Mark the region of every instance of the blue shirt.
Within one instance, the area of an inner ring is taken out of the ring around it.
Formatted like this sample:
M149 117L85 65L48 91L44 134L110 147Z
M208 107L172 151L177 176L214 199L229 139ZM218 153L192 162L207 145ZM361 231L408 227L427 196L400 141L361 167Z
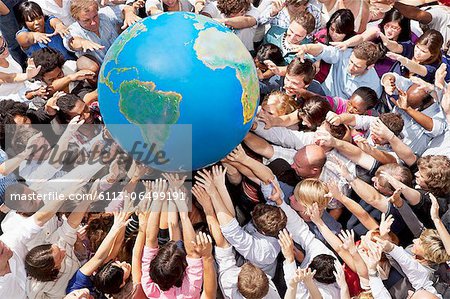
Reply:
M0 204L3 204L4 202L5 193L8 186L12 185L16 183L17 183L16 177L12 172L10 175L4 176L0 174ZM0 150L0 164L7 160L8 158L6 153L1 149Z
M356 76L349 75L348 67L351 54L353 53L353 49L349 49L342 51L332 46L327 46L323 45L323 50L321 54L316 57L332 65L330 72L327 77L322 86L326 95L334 97L337 96L346 99L350 98L354 91L358 88L363 86L371 88L377 93L378 97L381 97L382 91L380 80L374 68L368 69L364 74Z
M66 290L66 294L67 294L75 290L86 288L88 288L91 294L94 293L94 286L91 280L91 277L84 274L79 270L77 270L77 271L69 281Z
M62 37L58 34L50 37L50 42L47 44L39 42L32 45L28 48L24 50L24 51L29 58L36 51L40 49L49 47L54 49L58 51L63 55L66 60L75 60L75 56L67 50L64 46ZM50 16L45 18L45 22L44 33L50 34L54 33L54 29L50 26L50 21L56 17ZM16 38L20 33L27 32L31 32L30 30L24 27L16 33Z
M435 63L429 64L421 64L427 69L427 73L424 77L417 75L416 76L426 81L427 82L434 84L434 80L436 71L439 66L439 65L436 61ZM408 59L412 59L414 55L414 49L415 45L412 41L409 41L400 43L403 47L403 50L401 54L401 55L408 58ZM401 65L400 70L402 76L406 74L408 69Z

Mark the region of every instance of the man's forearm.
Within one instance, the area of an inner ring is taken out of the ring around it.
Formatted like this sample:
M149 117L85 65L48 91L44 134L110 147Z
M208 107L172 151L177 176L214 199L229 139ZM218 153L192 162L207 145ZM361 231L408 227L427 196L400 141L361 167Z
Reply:
M256 20L254 17L248 16L236 16L238 17L226 18L225 20L225 24L235 29L240 29L249 28L256 25Z
M313 56L317 56L321 54L323 51L323 45L321 44L307 44L305 49L307 50L304 52Z
M375 163L375 159L371 156L368 154L364 152L358 147L348 142L341 140L336 139L336 145L335 147L339 152L358 165L368 170L370 170L374 164Z
M409 146L406 145L401 139L396 136L395 136L389 140L389 142L392 148L399 158L402 160L409 166L413 165L416 162L417 158L414 153Z
M250 157L247 157L243 162L243 164L249 168L264 184L269 184L269 183L274 177L274 176L271 170L266 166Z
M398 2L395 2L394 7L399 10L402 15L409 19L418 21L424 24L427 24L431 22L432 18L431 14L425 11L423 11L419 8L413 6Z
M408 108L404 111L409 115L420 125L426 130L428 131L432 131L433 129L433 119L423 113L412 108Z

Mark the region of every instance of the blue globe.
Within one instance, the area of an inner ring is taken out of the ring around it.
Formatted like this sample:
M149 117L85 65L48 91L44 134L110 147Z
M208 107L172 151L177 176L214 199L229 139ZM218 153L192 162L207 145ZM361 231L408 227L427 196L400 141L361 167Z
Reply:
M190 13L176 12L145 18L122 33L108 51L100 71L98 92L100 109L106 126L117 143L135 159L161 171L188 171L202 168L216 162L224 157L241 142L250 128L259 99L259 91L257 73L251 56L238 37L227 28L211 19Z

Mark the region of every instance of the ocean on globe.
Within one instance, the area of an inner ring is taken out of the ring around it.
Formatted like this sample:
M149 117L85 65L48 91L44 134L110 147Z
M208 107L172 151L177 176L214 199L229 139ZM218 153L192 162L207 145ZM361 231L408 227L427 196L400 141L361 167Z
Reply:
M212 19L191 13L175 12L148 17L136 23L121 34L108 51L100 71L98 92L100 109L106 126L116 142L135 159L161 171L187 171L199 169L212 164L223 158L239 144L250 129L259 99L259 90L257 74L251 55L236 35L229 29Z

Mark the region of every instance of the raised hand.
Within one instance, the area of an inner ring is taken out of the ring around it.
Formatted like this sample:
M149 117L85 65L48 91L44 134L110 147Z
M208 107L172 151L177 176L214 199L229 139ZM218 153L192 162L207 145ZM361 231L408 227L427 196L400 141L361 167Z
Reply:
M209 194L215 191L215 187L212 175L211 174L208 170L204 169L202 170L197 172L197 176L195 176L197 183L200 186Z
M354 255L357 251L357 248L355 244L354 237L354 232L352 229L351 231L347 230L346 231L342 230L340 234L338 236L343 243L341 246L342 246L342 248L350 252L350 254Z
M242 163L247 159L249 158L247 154L245 152L241 144L239 144L227 157L227 159L233 162L237 162Z
M124 19L123 26L120 28L123 30L129 27L135 23L141 20L141 18L135 14L136 13L129 11L131 12L124 12Z
M274 0L276 1L272 2L272 6L270 15L271 17L275 17L286 5L286 1L284 0Z
M380 174L380 176L387 180L389 184L391 184L393 188L397 190L398 189L401 191L403 191L404 187L402 183L396 178L391 175L385 171L381 171Z
M205 208L205 206L212 206L211 199L210 195L206 192L204 188L197 184L195 184L192 188L192 193L196 198L200 205Z
M83 52L91 51L95 51L104 49L104 46L101 45L91 41L84 39L81 42L81 48Z
M38 32L33 32L32 35L33 35L33 39L34 43L39 43L48 44L51 40L51 34L42 33Z
M410 107L408 102L407 100L407 96L406 92L400 89L397 89L399 94L398 100L393 99L395 98L390 98L393 103L399 108L403 110L405 110L409 108Z
M54 32L52 35L52 36L57 35L61 35L59 36L64 37L70 34L70 32L66 26L61 22L57 24L56 24Z
M27 61L26 76L27 80L29 80L33 78L37 75L38 75L41 69L41 66L36 67L33 59L31 58L30 57Z
M361 249L360 248L359 253L361 257L370 271L376 271L380 261L382 253L382 247L376 243L371 243L369 248L365 251Z
M186 175L180 178L179 174L178 173L174 174L170 173L163 173L162 175L169 183L169 189L173 192L181 189L187 177Z
M330 46L331 45L338 49L342 51L344 51L348 48L348 44L344 41L342 42L330 42Z
M225 185L225 180L227 169L222 166L218 165L214 165L212 168L213 180L214 183L217 188L226 186Z
M432 203L430 211L431 218L432 220L436 220L440 219L439 214L439 206L438 202L436 198L433 194L429 193L430 198Z
M323 130L317 130L314 135L315 143L319 145L320 146L335 147L336 143L336 141L334 137L327 131Z
M329 193L325 195L327 197L331 199L334 198L340 202L341 202L344 196L336 182L334 180L331 180L327 181L327 186L329 190Z
M355 144L363 151L366 153L371 153L373 149L372 146L369 145L367 139L359 135L358 135L354 137Z
M382 251L387 253L391 252L394 248L394 244L391 242L387 240L382 239L378 237L374 237L375 241L376 239L376 245L377 243L382 250Z
M278 241L281 247L282 252L284 256L288 263L290 263L294 262L294 247L292 237L285 228L279 233L279 239Z
M264 123L265 124L264 129L268 130L274 126L274 118L276 118L272 115L263 111L261 111L258 115L258 119Z
M280 68L274 63L270 60L264 60L264 63L269 69L273 74L280 76L282 75L281 72Z
M273 180L269 183L272 184L273 190L272 189L272 193L268 198L268 199L276 203L278 206L282 204L283 200L282 195L282 191L278 183Z
M385 213L382 213L379 228L381 238L387 238L390 231L391 225L393 224L394 220L394 219L392 215L388 215L387 218Z
M294 47L294 51L297 51L296 56L299 57L300 60L303 64L305 57L305 56L307 52L307 45L299 45Z
M341 124L342 123L341 119L339 115L332 111L329 111L326 116L326 120L331 124L335 126L337 126Z
M376 135L385 139L389 141L396 135L379 119L378 119L370 124L370 131Z
M349 183L353 182L356 178L356 176L351 174L345 164L333 154L330 154L328 158L329 158L330 162L334 163L336 166L336 168L341 174Z
M316 274L316 270L312 271L311 268L301 269L302 268L297 268L294 276L291 280L290 283L291 287L293 287L300 282L304 281L305 282L313 282L314 275Z
M333 271L333 273L339 286L346 286L347 284L345 277L345 276L342 265L341 265L337 259L336 259L334 263L335 271Z
M435 83L436 87L441 88L439 89L444 89L445 83L445 79L447 75L447 65L444 63L442 63L435 73Z
M306 213L310 218L313 223L317 225L318 224L322 222L321 215L317 203L313 203L313 205L308 207Z
M391 196L390 196L388 200L397 208L403 207L404 201L401 197L402 190L400 187L398 190L397 188Z
M193 243L194 247L194 251L200 256L205 258L210 257L212 257L212 240L211 236L203 232L199 232L196 236L196 240L194 241L190 241Z

